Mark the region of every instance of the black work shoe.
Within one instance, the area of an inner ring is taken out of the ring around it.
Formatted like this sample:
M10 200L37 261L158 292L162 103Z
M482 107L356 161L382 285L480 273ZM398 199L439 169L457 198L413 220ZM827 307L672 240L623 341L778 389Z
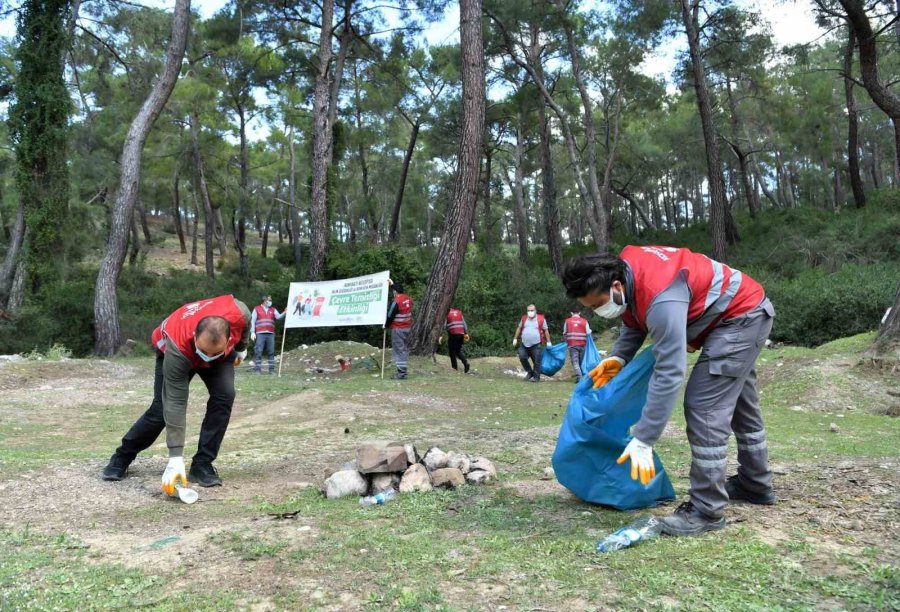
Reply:
M527 382L531 381L534 376L534 374L532 373L526 373L526 375L523 380L523 382Z
M724 517L716 518L709 517L697 510L690 501L681 504L671 516L660 519L663 526L663 533L675 536L690 536L699 535L705 532L724 528L726 524Z
M464 364L464 373L469 373L470 369L470 365L468 362Z
M121 481L125 476L130 462L116 453L111 458L109 462L104 469L102 473L102 479L106 481Z
M193 462L188 476L188 480L196 483L203 487L222 486L222 480L219 476L216 469L210 464L206 463L199 463Z
M731 502L740 501L758 505L774 505L776 501L776 497L772 489L764 493L755 493L742 486L738 476L735 475L728 478L725 484L725 490Z
M535 376L531 378L531 382L535 383L539 383L541 382L539 377L537 376Z
M392 381L393 380L406 380L407 378L407 374L398 372L391 376Z

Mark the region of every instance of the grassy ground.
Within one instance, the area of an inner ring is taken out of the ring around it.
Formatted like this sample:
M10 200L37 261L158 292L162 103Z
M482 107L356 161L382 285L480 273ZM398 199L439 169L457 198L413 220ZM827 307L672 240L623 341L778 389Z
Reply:
M594 552L596 540L637 517L582 503L555 482L542 480L572 386L565 372L537 387L514 378L515 359L477 359L473 376L452 372L444 360L413 360L409 381L381 381L374 362L359 361L350 373L333 372L335 353L364 358L372 349L338 342L291 353L282 378L253 376L245 367L238 374L238 399L218 464L225 486L201 491L201 502L189 507L163 497L158 482L166 457L163 440L134 462L126 481L103 483L98 474L119 438L150 401L152 365L151 359L32 361L0 365L0 609L130 608L187 609L566 609L628 608L741 609L897 609L900 605L900 496L900 434L898 382L858 361L870 336L857 336L814 349L766 349L759 366L763 404L780 504L771 508L735 506L729 510L730 527L714 536L691 539L660 538L605 557ZM327 502L317 490L323 479L346 460L360 442L374 437L487 455L500 469L499 483L402 497L386 506L360 508L355 498ZM679 407L658 448L681 499L686 494L689 456ZM199 380L193 389L187 430L196 435L205 404ZM661 515L672 511L670 506L649 511Z

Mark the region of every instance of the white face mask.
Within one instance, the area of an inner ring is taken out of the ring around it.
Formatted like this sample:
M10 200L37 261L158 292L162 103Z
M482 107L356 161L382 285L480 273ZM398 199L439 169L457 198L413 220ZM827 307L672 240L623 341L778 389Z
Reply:
M536 315L536 311L529 310L528 312L527 310L527 316L530 318L534 318Z
M272 302L271 300L267 300L265 303L265 305L267 308L272 306Z
M594 309L594 313L602 318L613 319L620 317L625 311L627 307L625 300L624 293L621 294L622 304L617 304L614 299L613 289L610 289L610 299L606 304Z

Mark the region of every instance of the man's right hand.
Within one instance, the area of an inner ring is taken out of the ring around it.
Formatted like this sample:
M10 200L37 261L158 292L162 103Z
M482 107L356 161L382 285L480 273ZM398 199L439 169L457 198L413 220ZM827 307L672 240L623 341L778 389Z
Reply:
M517 347L518 342L518 338L514 338L512 344L514 348Z
M250 340L254 342L255 342L256 338L256 336L255 332L251 332L250 336Z
M592 369L589 373L593 381L593 388L596 389L606 385L611 379L617 375L625 364L624 359L617 357L610 357L601 361L599 365Z
M187 486L186 472L183 457L170 457L166 468L162 477L162 488L165 493L170 496L174 496L176 492L176 485L180 479L181 486Z

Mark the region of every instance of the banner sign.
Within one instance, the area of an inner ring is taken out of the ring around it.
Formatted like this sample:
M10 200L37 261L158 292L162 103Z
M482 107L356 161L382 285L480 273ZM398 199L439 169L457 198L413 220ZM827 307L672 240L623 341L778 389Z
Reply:
M384 325L388 306L388 286L389 270L371 275L334 281L290 283L290 287L285 324L285 328L371 325Z

